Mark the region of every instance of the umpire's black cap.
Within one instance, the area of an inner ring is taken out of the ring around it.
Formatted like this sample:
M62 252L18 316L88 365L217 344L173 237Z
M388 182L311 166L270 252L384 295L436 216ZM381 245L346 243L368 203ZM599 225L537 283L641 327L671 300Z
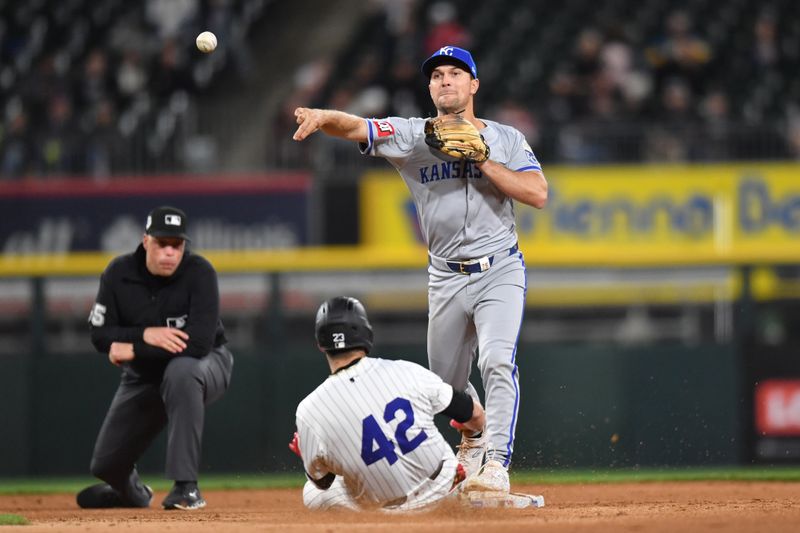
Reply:
M154 209L148 214L145 229L145 233L154 237L164 237L179 238L189 242L190 240L187 234L187 217L183 210L169 206L161 206Z

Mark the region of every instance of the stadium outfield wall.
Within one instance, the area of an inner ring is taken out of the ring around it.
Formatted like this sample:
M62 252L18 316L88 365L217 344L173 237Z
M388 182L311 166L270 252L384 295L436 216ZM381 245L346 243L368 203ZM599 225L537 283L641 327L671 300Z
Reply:
M0 277L97 275L115 254L132 248L141 236L141 215L155 203L173 203L185 208L193 218L194 248L205 254L222 274L406 270L425 268L427 258L410 192L395 171L368 172L360 182L360 244L344 246L310 246L312 212L320 207L312 202L312 177L307 174L264 174L245 176L131 178L105 183L79 179L0 184L0 204L5 212L0 230ZM758 300L800 296L800 281L781 279L769 265L800 264L800 187L797 183L800 163L750 163L746 164L571 166L547 167L551 196L546 210L516 204L517 230L529 269L656 269L721 267L730 269L718 281L679 297L709 301L737 299L744 281L735 271L741 265L753 266L751 289ZM608 290L592 296L591 287L579 286L575 296L562 286L555 292L542 288L538 302L609 301ZM671 286L645 290L648 301L664 291L672 302L675 292ZM625 296L626 287L614 287L614 294ZM634 288L635 297L641 297L643 289Z
M548 205L543 211L516 203L516 219L521 248L526 254L526 263L537 265L593 265L634 266L784 262L798 262L800 256L800 182L800 164L752 163L748 164L657 165L570 167L555 166L545 169L550 188ZM393 171L370 172L361 182L361 225L364 245L400 248L420 246L422 242L415 209L408 190ZM443 171L436 179L451 179Z
M393 171L367 172L360 185L360 213L361 243L355 246L309 246L310 175L264 175L221 179L152 178L103 183L85 181L47 182L39 184L0 184L0 200L4 213L0 234L0 276L99 273L113 254L126 249L139 238L141 213L154 203L176 203L192 213L195 232L199 232L192 245L210 257L221 272L416 268L425 264L426 258L415 210L406 186ZM551 191L547 208L540 211L517 203L516 214L520 245L531 267L581 266L648 267L717 264L800 263L800 164L755 163L747 164L595 166L546 168Z

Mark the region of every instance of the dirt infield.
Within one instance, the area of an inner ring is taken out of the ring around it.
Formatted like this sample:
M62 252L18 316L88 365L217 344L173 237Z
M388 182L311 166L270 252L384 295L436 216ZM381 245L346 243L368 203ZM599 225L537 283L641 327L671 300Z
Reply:
M424 513L398 516L375 513L312 513L303 508L299 490L277 490L207 491L208 508L194 512L164 511L157 506L144 510L81 510L76 507L73 495L0 496L0 512L23 515L31 521L31 525L1 527L2 532L70 531L91 532L107 531L182 532L232 532L271 531L343 533L352 531L458 533L469 531L518 533L522 531L663 532L782 532L797 531L800 523L800 483L760 482L672 482L664 483L517 486L516 491L543 494L547 505L541 509L505 510L483 510L446 507ZM158 504L166 494L157 492L154 504Z

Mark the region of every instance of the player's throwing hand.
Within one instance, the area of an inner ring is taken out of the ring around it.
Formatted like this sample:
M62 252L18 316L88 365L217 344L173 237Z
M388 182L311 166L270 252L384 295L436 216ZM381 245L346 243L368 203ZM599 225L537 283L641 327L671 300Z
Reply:
M299 126L294 135L293 134L293 139L297 141L301 141L320 129L322 122L321 115L323 110L298 107L294 113L296 121Z
M336 110L324 109L316 109L300 107L295 109L294 115L299 126L293 136L294 141L302 141L317 131L321 130L325 133L349 140L360 142L366 142L368 138L368 131L366 122L363 118Z

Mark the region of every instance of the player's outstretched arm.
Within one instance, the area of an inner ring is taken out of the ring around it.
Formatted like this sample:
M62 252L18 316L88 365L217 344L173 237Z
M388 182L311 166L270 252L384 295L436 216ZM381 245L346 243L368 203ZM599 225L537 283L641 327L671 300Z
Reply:
M363 118L337 110L316 109L299 107L294 113L298 127L292 138L297 141L302 141L315 132L320 130L329 135L348 140L366 143L368 134L367 123Z

